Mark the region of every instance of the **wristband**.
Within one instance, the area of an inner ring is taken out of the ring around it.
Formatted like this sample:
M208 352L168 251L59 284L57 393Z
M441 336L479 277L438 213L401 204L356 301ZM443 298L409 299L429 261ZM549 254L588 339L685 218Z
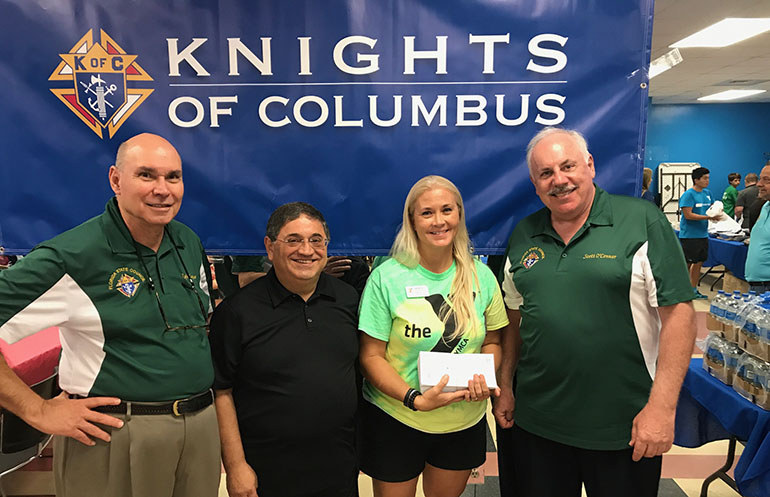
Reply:
M414 411L418 411L417 410L414 404L416 397L422 393L413 388L409 388L404 397L403 401L403 405Z

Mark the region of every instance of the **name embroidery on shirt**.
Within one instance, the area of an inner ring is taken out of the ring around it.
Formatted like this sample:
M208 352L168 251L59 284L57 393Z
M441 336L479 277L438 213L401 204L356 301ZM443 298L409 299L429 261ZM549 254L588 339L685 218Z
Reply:
M595 253L591 254L584 254L583 259L616 259L617 255L613 254Z

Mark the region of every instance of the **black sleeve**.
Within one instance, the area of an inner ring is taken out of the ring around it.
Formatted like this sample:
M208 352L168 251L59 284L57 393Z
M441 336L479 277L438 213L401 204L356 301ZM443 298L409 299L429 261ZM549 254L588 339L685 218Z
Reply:
M340 279L351 286L356 289L359 297L362 294L370 273L369 267L365 260L361 257L350 257L351 263L351 268L343 274L343 275Z
M215 376L213 388L219 390L232 388L235 382L242 357L242 329L240 316L232 310L230 304L225 300L216 309L211 318L209 338Z

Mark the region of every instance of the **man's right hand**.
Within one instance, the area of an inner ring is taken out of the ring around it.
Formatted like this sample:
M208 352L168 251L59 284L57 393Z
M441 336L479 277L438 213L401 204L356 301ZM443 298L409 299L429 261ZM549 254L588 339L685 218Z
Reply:
M96 444L91 437L100 439L106 442L110 442L110 435L95 424L96 423L120 429L123 425L123 421L113 416L93 411L95 407L120 404L120 399L112 397L96 397L81 399L71 399L64 392L56 397L42 401L37 409L24 419L32 426L40 431L56 435L68 436L90 447Z
M230 497L258 497L257 490L257 478L256 474L249 464L244 462L228 470L226 474L226 484L228 493Z
M447 405L456 402L465 401L466 389L460 390L453 392L442 392L443 388L448 384L449 375L444 374L438 384L428 390L415 398L414 404L418 411L430 411Z
M515 399L511 387L500 387L501 393L499 397L492 399L493 405L492 412L499 426L506 429L513 427L514 422L513 418L515 403Z

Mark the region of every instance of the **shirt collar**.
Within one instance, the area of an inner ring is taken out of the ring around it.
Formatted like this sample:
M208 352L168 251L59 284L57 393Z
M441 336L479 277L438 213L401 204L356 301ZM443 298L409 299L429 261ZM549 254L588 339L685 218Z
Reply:
M585 224L585 226L613 226L613 217L610 203L609 194L595 184L595 193L590 212ZM540 235L545 234L553 237L556 239L561 239L556 233L552 226L550 212L547 208L543 208L539 213L538 225L535 234ZM582 227L578 233L582 232Z
M266 276L268 280L268 291L273 307L276 308L287 299L295 295L283 286L278 279L272 266ZM336 300L336 293L329 279L332 277L322 272L316 286L316 289L308 300L310 302L317 298L324 297L332 300Z
M116 197L112 197L106 204L104 214L101 219L104 234L111 249L113 254L136 253L138 247L144 255L151 252L149 248L144 247L135 242L123 219L118 206ZM183 249L184 245L179 234L174 225L175 221L173 221L166 227L178 249ZM158 251L156 255L162 255L172 249L171 242L165 234Z

